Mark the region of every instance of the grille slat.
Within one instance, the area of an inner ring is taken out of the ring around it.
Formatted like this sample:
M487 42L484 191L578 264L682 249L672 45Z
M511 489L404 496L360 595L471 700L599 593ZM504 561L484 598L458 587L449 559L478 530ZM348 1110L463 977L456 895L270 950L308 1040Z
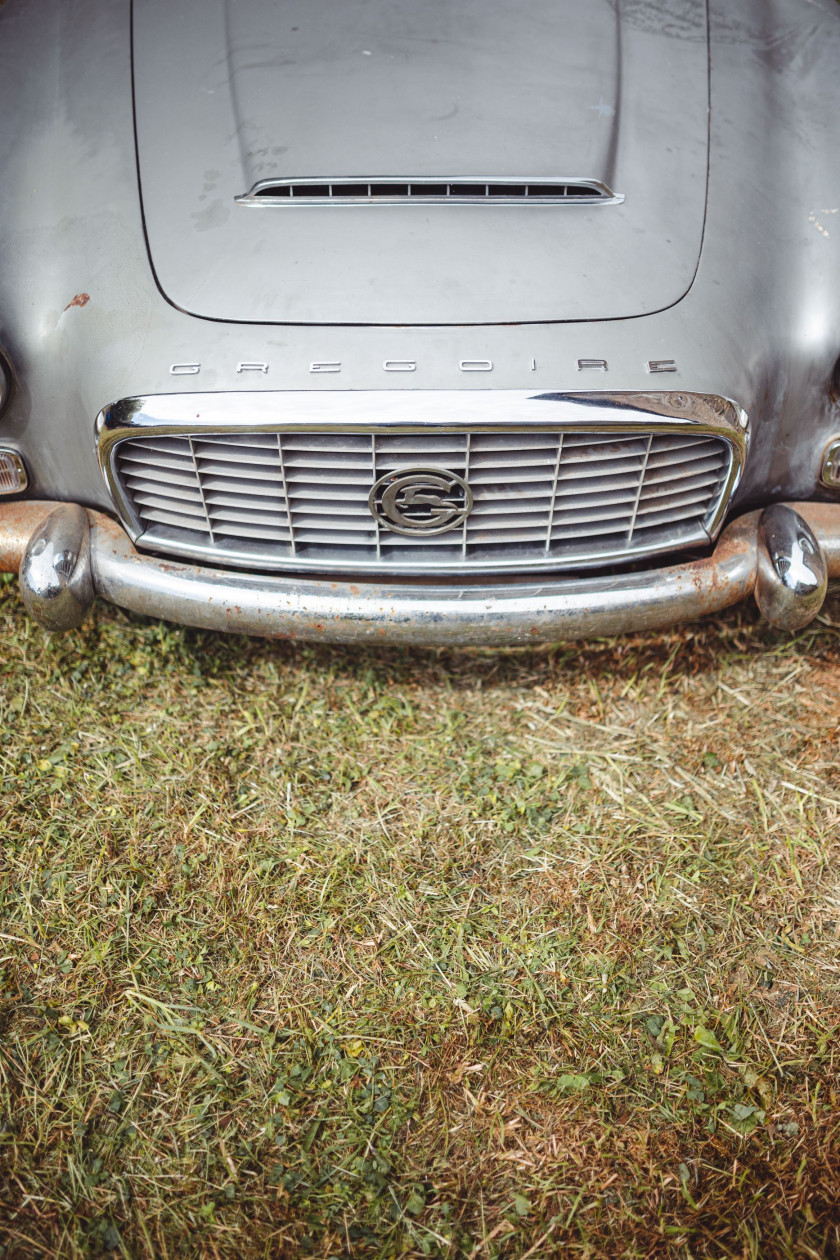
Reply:
M706 526L727 484L732 455L725 439L705 433L640 432L637 427L626 433L579 430L560 432L533 431L389 433L276 432L135 436L116 445L113 468L147 545L177 553L196 549L223 563L266 569L301 566L392 572L478 571L499 566L560 568L632 559L635 554L707 541ZM399 468L437 469L465 477L475 498L470 516L454 532L431 535L403 535L377 524L368 507L368 496L379 477Z
M485 468L479 463L470 461L468 482L490 487L494 485L511 486L528 484L535 487L541 482L551 488L554 477L554 460L551 464L539 465L512 462L507 467Z
M290 488L288 492L289 501L294 511L298 502L313 504L321 502L331 505L334 511L336 502L344 504L365 504L364 509L367 513L367 494L370 488L370 483L358 482L337 482L327 490L313 485L309 486L300 485Z
M638 517L677 510L705 503L707 498L705 493L698 491L685 494L675 493L666 497L658 497L650 501L642 499L638 511Z
M352 553L357 548L375 545L375 530L367 533L361 531L343 536L338 543L326 533L313 530L304 530L296 533L296 540L299 547L319 547L321 555L328 555L338 547L346 553Z
M710 453L695 458L685 459L678 463L664 464L657 461L649 460L646 484L651 484L661 481L673 480L675 471L679 470L688 476L693 476L715 472L719 465L718 458Z
M267 501L243 505L234 499L208 499L205 504L214 524L218 521L227 520L237 520L243 523L253 519L257 523L267 523L271 518L285 522L287 518L285 504Z
M145 492L159 495L164 494L179 500L194 497L196 501L200 502L201 497L196 488L194 476L192 480L185 475L172 475L170 470L165 483L158 482L150 478L131 473L126 479L127 484L136 495Z
M217 537L228 537L240 539L247 539L257 541L270 541L282 544L288 544L290 537L288 530L275 529L253 525L247 527L234 523L229 523L213 529Z
M711 473L700 476L684 478L681 489L685 493L696 490L701 490L707 495L714 492L718 479L717 474ZM642 501L647 501L669 495L673 492L673 482L650 482L646 480L645 487L642 497Z
M622 504L614 504L587 508L567 509L555 512L555 519L554 526L555 530L597 522L623 521L628 522L631 516L635 498Z
M180 514L173 511L165 511L153 506L146 506L143 512L143 518L147 525L161 524L199 533L201 542L210 541L210 530L200 530L195 518Z
M485 514L472 513L467 523L467 529L485 534L489 531L495 532L499 530L509 531L519 528L533 528L538 524L543 514L524 511L517 513L512 512Z
M550 500L548 496L544 496L534 502L529 510L528 505L531 501L527 498L523 501L510 498L501 499L482 502L474 507L467 522L468 527L474 522L500 517L503 518L512 514L519 515L526 514L530 516L541 515L550 507Z
M365 507L352 505L342 508L341 517L345 520L352 520L356 519L370 524L370 528L374 528L369 510ZM318 501L307 501L305 508L307 516L320 516L335 517L335 504ZM297 520L303 510L293 505L291 509L294 519Z
M193 498L173 500L166 497L165 492L153 495L146 493L134 495L135 503L141 508L159 509L163 511L178 511L178 515L193 517L199 520L207 518L200 500L196 502Z
M174 456L150 451L142 456L138 455L132 455L126 458L126 465L129 470L134 465L144 472L148 467L150 458L154 458L156 467L162 469L168 469L172 471L192 473L192 460L188 457L184 460L179 459Z
M545 476L553 473L556 451L547 449L544 459L537 458L535 453L529 451L523 453L521 457L513 453L507 458L493 459L483 458L480 454L472 457L470 463L471 475L477 471L490 472L497 470L507 470L512 468L533 469L538 470Z
M234 454L225 452L216 458L197 449L196 457L201 465L203 471L214 471L232 476L255 475L251 471L258 460L257 466L260 473L268 469L275 471L279 468L279 459L270 460L266 459L266 453L257 448L252 452L238 452ZM248 471L239 471L243 468Z

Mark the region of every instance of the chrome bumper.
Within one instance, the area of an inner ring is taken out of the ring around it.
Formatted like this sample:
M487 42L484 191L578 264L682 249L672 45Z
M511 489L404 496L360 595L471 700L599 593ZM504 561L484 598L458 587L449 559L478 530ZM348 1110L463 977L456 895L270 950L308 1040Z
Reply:
M105 515L71 505L29 501L0 506L0 571L19 572L24 603L48 630L68 629L81 622L95 594L130 611L209 630L346 643L371 642L427 646L462 645L521 645L656 629L719 611L754 593L770 623L791 630L808 623L820 610L829 577L840 577L840 504L793 503L750 513L729 524L710 557L650 571L582 579L576 577L539 583L472 586L352 583L251 575L170 561L138 553L121 527Z

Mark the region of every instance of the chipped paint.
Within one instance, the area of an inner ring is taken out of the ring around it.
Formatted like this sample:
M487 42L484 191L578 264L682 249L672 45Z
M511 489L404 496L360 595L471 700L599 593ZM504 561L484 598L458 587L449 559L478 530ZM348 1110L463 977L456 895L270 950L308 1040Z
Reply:
M809 221L824 238L830 238L830 233L821 221L817 218L817 214L825 217L835 215L840 212L840 208L832 208L830 209L822 209L818 211L812 211L809 215Z

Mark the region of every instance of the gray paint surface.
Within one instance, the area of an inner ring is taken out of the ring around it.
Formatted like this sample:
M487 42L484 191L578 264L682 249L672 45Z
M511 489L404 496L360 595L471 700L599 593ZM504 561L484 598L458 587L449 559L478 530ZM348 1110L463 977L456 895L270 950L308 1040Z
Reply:
M204 0L197 23L195 7L162 0L135 0L134 21L135 98L143 207L154 268L163 291L177 307L207 318L280 323L453 324L625 317L670 306L686 293L698 264L705 208L708 117L708 51L705 0L682 2L678 29L639 25L606 0L525 0L517 5L470 0L347 0L339 6L303 0ZM611 206L236 206L233 199L266 177L409 178L414 177L598 178L626 198Z

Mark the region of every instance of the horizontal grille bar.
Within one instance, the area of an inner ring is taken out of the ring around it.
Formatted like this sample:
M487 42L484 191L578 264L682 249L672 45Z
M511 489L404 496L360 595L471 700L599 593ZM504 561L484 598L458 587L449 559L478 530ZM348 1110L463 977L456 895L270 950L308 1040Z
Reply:
M136 519L142 544L183 556L201 554L220 563L263 569L301 567L399 573L480 572L495 568L570 568L632 560L635 556L708 542L707 523L718 509L729 478L733 452L726 439L709 433L633 432L564 431L435 432L410 434L321 432L199 433L135 436L118 441L113 450L113 475ZM368 498L381 477L419 467L464 480L472 495L471 509L452 531L425 534L395 532L371 511Z

